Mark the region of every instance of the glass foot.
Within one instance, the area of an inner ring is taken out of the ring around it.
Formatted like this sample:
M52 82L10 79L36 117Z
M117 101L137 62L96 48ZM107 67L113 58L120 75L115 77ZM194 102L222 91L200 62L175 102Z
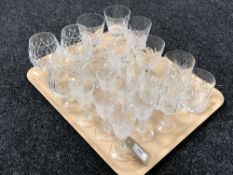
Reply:
M124 141L120 141L118 140L114 142L113 142L110 149L110 153L112 157L113 158L119 161L123 161L124 162L135 159L135 158L132 152L128 148L125 142Z
M80 115L76 118L78 119L76 120L79 126L84 128L93 126L97 123L98 117L94 114L89 113L87 114Z
M145 143L150 141L153 140L154 136L154 131L152 129L148 128L144 128L142 129L138 127L136 127L134 131L132 136L137 142L141 143Z
M106 125L101 124L97 126L95 130L95 135L97 140L108 142L115 140L115 136L112 129L111 125L104 124Z
M77 101L74 99L66 99L62 101L62 105L63 104L65 108L72 108L76 106L77 105Z
M175 121L171 119L163 119L159 121L158 126L157 128L159 132L166 134L170 134L174 133L176 126Z

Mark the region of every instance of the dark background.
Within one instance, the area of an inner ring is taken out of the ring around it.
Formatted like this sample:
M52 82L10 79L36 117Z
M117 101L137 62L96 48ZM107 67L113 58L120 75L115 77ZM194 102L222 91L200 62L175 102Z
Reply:
M37 0L32 1L24 0L0 0L0 7L0 114L0 174L62 174L113 174L112 170L56 111L26 79L26 72L31 66L28 57L28 39L32 34L43 31L51 31L60 39L60 32L63 27L71 23L75 23L78 16L83 13L92 12L102 13L105 7L114 4L122 4L128 6L132 11L132 15L143 15L149 17L153 22L151 33L161 36L166 42L166 51L177 48L187 50L195 56L198 66L208 70L216 76L217 82L217 88L225 95L225 104L209 119L196 130L165 158L149 172L153 174L233 174L233 121L232 117L233 93L232 85L233 75L233 46L233 0L162 0L148 1L144 0L138 1L129 0L121 1L61 0Z

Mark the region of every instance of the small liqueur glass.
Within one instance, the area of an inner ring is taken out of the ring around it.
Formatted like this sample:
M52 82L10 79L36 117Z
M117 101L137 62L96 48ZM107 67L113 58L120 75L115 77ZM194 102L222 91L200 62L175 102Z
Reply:
M167 62L163 76L162 81L163 79L162 85L161 98L159 106L159 108L164 114L163 119L159 121L159 123L158 130L163 133L169 134L175 131L176 125L174 119L177 113L177 110L181 108L181 102L184 97L185 99L185 94L186 94L189 83L189 78L192 72L193 68L195 64L195 59L193 55L188 52L180 50L176 50L166 53L164 57Z
M93 94L95 87L95 80L93 76L90 76L90 75L86 69L86 67L84 67L83 72L82 74L77 74L73 77L71 79L69 85L71 93L71 96L77 100L81 105L83 107L84 111L83 115L81 115L77 116L77 123L82 127L88 127L92 126L96 124L98 118L96 115L96 111L93 110Z

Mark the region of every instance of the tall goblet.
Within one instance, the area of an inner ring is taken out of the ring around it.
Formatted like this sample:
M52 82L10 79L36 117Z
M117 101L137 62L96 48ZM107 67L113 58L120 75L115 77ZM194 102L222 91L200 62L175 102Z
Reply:
M102 69L98 70L96 73L96 75L100 88L96 89L95 94L94 102L96 107L97 112L101 118L102 120L101 124L96 127L96 137L98 140L107 141L111 141L113 138L113 134L111 126L108 120L112 113L116 102L117 96L116 97L115 87L116 83L117 73L112 64L110 63L106 60L102 65Z
M145 85L142 89L136 92L132 102L134 115L137 119L137 124L133 133L133 136L136 141L143 143L150 141L154 138L154 133L152 128L149 124L148 120L152 115L153 110L158 104L160 92L159 86L158 82L159 82L156 76L148 74L145 78L146 78Z

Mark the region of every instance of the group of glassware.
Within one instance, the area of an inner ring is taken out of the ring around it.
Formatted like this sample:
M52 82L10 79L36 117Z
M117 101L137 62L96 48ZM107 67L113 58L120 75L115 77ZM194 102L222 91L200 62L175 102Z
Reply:
M129 8L119 5L114 5L104 9L104 16L94 13L89 13L78 17L77 24L71 24L63 28L61 32L61 40L60 45L53 33L45 32L38 33L30 37L29 44L29 57L33 65L38 67L48 73L48 86L61 101L65 108L73 108L78 102L82 107L83 113L77 115L77 124L84 128L96 125L96 139L103 141L114 141L110 152L113 158L122 161L130 160L132 157L130 152L126 146L124 141L129 135L141 144L153 140L155 127L160 132L168 134L175 132L175 122L174 117L179 109L188 112L199 113L204 111L208 106L211 92L215 85L215 79L213 75L207 71L200 68L194 68L195 62L194 56L186 51L176 50L168 52L162 58L162 54L165 47L165 43L159 36L149 35L152 24L151 20L142 16L131 16L131 12ZM157 126L151 126L150 118L154 110L159 110L163 112L164 116L157 124ZM106 20L108 33L103 34ZM162 62L165 62L162 67Z

